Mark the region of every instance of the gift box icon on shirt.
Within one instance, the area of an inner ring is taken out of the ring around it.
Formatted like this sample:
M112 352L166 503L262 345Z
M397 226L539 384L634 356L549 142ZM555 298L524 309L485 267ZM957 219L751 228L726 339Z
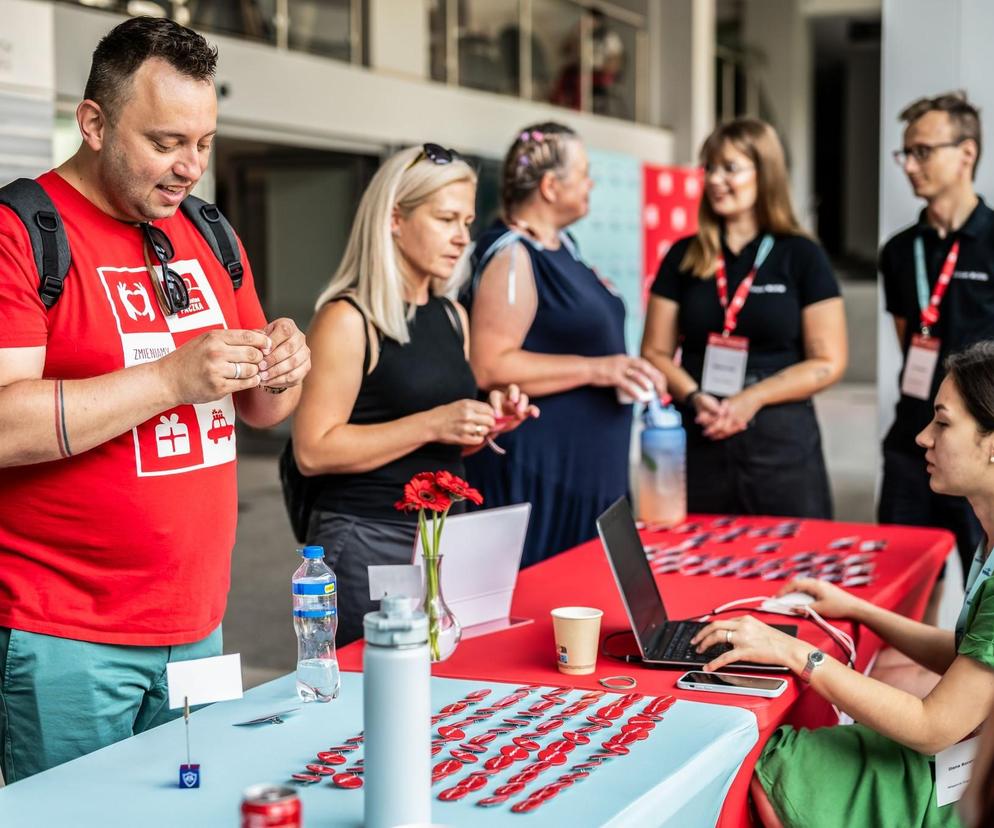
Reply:
M158 457L171 457L190 453L191 449L189 430L186 424L180 422L178 413L173 413L169 415L161 415L158 423L155 427L155 441Z

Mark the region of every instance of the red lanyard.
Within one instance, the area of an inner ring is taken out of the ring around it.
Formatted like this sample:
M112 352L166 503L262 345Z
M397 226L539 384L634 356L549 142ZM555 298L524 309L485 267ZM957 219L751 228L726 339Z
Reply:
M728 299L728 284L726 268L723 254L719 254L716 264L715 278L719 301L725 311L723 336L728 336L733 333L737 325L737 318L745 302L758 271L767 257L773 245L773 240L771 236L765 235L761 243L752 268L738 287L730 303Z
M927 277L924 271L924 244L918 236L915 240L916 277L919 293L919 301L921 305L920 320L922 331L927 334L930 327L935 325L940 317L940 306L945 293L952 278L957 263L960 246L959 238L954 241L946 257L936 283L927 304L922 303L927 287Z

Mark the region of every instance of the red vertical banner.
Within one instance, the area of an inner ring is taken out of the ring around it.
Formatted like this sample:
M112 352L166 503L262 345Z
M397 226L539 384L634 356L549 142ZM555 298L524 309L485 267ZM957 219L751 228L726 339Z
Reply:
M683 237L695 233L697 229L698 209L703 187L703 171L699 168L643 165L643 200L642 215L643 237L643 304L647 303L649 290L654 279L659 265L674 242Z

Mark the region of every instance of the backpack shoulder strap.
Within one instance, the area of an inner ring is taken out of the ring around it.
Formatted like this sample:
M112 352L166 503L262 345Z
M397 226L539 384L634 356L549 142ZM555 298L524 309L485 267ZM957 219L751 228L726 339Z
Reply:
M8 207L18 216L28 232L36 267L40 277L39 293L45 306L50 309L61 295L65 278L71 263L71 254L68 239L59 213L46 192L38 182L30 179L20 178L0 188L0 204Z
M236 235L229 222L215 205L191 195L186 197L181 204L182 211L193 224L211 248L214 254L228 272L235 289L241 288L244 269L242 263Z

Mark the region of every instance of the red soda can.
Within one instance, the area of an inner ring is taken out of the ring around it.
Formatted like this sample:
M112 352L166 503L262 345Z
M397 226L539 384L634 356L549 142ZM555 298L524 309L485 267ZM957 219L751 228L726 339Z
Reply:
M269 784L260 784L248 788L244 791L241 809L241 828L301 828L302 822L300 801L294 789L288 786Z

